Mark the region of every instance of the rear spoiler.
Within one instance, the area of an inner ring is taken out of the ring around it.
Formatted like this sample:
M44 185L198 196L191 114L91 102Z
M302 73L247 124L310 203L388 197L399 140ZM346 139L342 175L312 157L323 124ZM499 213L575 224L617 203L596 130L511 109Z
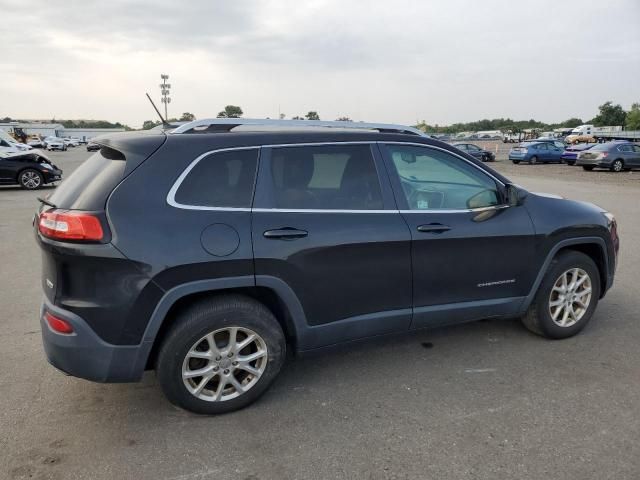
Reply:
M129 174L163 145L167 138L163 131L157 131L131 132L118 133L99 136L91 139L92 142L109 149L120 153L126 161L124 176Z

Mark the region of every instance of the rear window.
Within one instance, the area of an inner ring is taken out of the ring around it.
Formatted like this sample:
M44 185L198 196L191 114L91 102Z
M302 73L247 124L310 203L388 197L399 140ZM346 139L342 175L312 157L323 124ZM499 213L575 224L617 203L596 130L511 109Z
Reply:
M126 165L125 157L119 152L110 148L104 147L94 154L73 171L60 185L48 199L52 203L59 208L93 211L104 210L106 201L110 193L122 179Z
M596 145L591 148L592 151L608 151L611 147L612 145L604 143L605 144L600 144Z
M192 206L231 208L247 208L251 206L257 166L258 154L259 150L255 148L240 150L236 150L214 153L205 157L189 170L186 176L180 184L175 194L174 199L178 204Z

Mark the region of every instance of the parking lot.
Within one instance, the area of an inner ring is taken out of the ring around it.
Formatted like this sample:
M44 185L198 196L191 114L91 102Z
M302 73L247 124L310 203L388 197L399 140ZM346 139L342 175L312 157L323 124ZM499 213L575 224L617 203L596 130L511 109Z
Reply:
M42 349L38 316L40 304L40 253L33 238L31 222L42 192L28 192L15 187L0 187L0 252L2 260L0 283L0 479L44 478L295 479L357 478L510 479L637 479L640 471L640 303L637 292L640 268L640 172L588 172L564 165L513 165L502 154L492 166L529 190L553 193L598 204L617 215L621 240L621 258L614 287L604 298L587 328L578 336L562 341L549 341L529 333L516 321L485 321L349 345L330 351L290 360L278 380L262 399L247 409L219 417L201 417L175 408L165 400L151 371L140 384L97 384L63 376L47 364ZM81 147L64 152L50 152L49 157L68 174L91 154Z

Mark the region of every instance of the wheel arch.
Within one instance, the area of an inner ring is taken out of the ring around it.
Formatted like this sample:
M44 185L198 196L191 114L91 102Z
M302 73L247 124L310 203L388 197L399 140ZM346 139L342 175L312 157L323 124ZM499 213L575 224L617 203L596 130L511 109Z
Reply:
M559 242L552 247L546 257L540 269L530 292L525 298L521 307L521 311L525 312L528 308L533 300L544 277L551 263L556 256L563 251L571 250L583 253L591 258L596 264L599 272L601 288L600 298L605 295L608 278L608 274L609 268L608 264L607 249L605 241L599 237L584 237L578 238L565 239Z
M206 298L218 297L231 294L244 295L257 301L266 306L280 323L288 343L296 350L298 343L306 325L306 319L300 303L294 293L286 283L279 279L271 277L259 277L258 281L252 276L197 281L177 286L166 292L157 305L151 317L144 334L135 368L140 371L150 368L155 361L158 349L164 337L179 316L180 312L193 303Z
M44 175L36 168L35 167L26 165L19 169L16 174L15 181L19 183L20 176L24 171L29 170L33 170L39 173L43 179L43 183L44 181Z

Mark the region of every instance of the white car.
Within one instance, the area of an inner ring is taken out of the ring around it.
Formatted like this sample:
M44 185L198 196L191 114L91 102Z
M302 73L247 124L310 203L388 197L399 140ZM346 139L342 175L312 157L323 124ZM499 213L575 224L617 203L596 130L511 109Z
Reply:
M47 150L51 151L54 150L67 151L67 144L61 139L57 137L50 136L45 138L44 142Z
M42 140L34 138L32 138L27 141L27 145L28 145L34 148L43 148L45 147L45 143Z
M62 140L67 146L74 147L79 146L79 142L77 140L70 138L63 138Z
M5 157L3 156L16 153L20 153L21 151L14 146L14 144L4 138L0 137L0 156Z
M30 150L34 147L17 142L15 139L2 130L0 130L0 151L13 153L14 152L22 152Z

